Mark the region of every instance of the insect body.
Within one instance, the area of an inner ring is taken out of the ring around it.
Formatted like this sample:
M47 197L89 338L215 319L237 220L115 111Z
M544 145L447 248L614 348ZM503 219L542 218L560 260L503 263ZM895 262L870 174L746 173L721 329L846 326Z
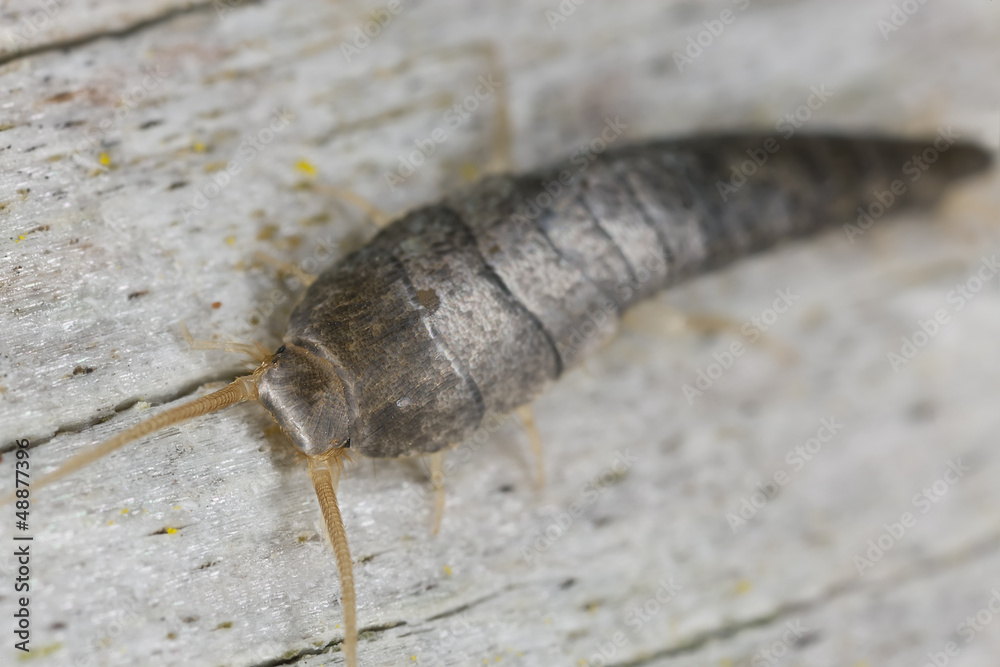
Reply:
M905 164L929 146L919 142L798 136L779 144L763 136L720 136L642 144L608 152L592 161L569 163L521 177L495 175L435 206L413 211L379 233L368 245L334 265L311 285L292 315L282 346L253 373L210 395L169 410L70 460L39 484L64 476L110 451L165 426L253 398L260 401L299 450L305 454L337 558L346 626L344 648L348 665L355 665L357 636L351 561L335 495L338 467L347 451L380 458L435 453L470 436L488 413L505 413L531 401L550 383L608 339L626 308L663 288L789 239L856 217L856 210L904 177ZM951 179L983 168L989 161L983 150L952 144L906 193L905 204L931 202ZM750 157L755 168L741 179L732 177Z
M340 446L370 457L394 457L434 452L471 435L487 412L505 413L534 399L545 386L609 339L624 309L671 284L834 222L848 220L857 208L900 177L904 163L927 146L915 143L814 137L789 141L740 187L730 185L730 171L763 143L762 137L723 137L647 144L619 150L583 167L567 164L527 177L494 176L440 204L412 212L378 234L367 246L329 269L312 285L292 315L285 342L258 380L261 401L304 454L320 455ZM985 164L982 152L959 145L942 154L948 163L935 167L911 194L925 201L933 199L949 179Z

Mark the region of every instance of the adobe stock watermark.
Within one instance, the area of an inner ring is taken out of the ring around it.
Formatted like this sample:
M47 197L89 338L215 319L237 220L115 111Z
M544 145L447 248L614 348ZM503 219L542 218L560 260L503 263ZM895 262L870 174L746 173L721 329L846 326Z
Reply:
M495 80L492 73L477 78L479 84L475 90L461 101L456 103L443 114L442 119L444 126L439 126L432 130L429 136L423 139L415 139L413 143L415 148L405 155L398 155L398 167L393 171L384 171L384 178L389 189L393 191L420 168L435 151L438 145L446 142L454 131L466 123L473 113L478 110L481 103L491 98L499 87L504 86L504 82Z
M894 179L887 190L873 192L874 199L866 206L858 206L856 224L844 223L843 229L848 240L853 244L856 237L861 236L879 220L909 188L923 176L940 157L943 153L947 152L962 135L952 129L952 125L945 128L939 128L936 136L931 145L927 146L919 155L915 154L901 165L901 173L909 179Z
M918 326L909 336L903 336L898 351L888 351L887 359L893 371L897 372L915 358L917 354L929 344L951 320L951 315L947 308L938 308L929 319L916 321ZM955 312L961 311L982 289L984 285L1000 273L1000 265L995 254L991 257L982 257L978 270L963 283L958 284L946 294L946 302L952 306Z
M19 53L28 47L35 38L49 28L56 15L68 5L71 0L43 0L35 3L35 10L24 11L23 16L15 25L4 29L0 33L7 45L7 49L11 55Z
M102 119L97 125L82 132L82 137L74 146L71 154L75 163L99 170L105 170L106 166L89 156L101 150L109 133L118 128L142 101L159 88L172 73L164 70L160 63L144 66L141 79L120 96L113 115Z
M561 0L556 10L546 9L545 16L551 30L555 31L560 24L565 22L568 18L574 14L579 6L585 3L588 0Z
M887 41L892 33L897 31L901 28L909 21L910 17L917 13L928 0L903 0L903 2L897 4L893 4L888 19L880 18L877 22L878 29L884 40Z
M638 633L649 622L661 614L668 604L683 588L671 578L665 579L660 578L656 591L641 604L634 606L625 615L623 620L633 634ZM625 631L618 630L607 639L598 642L595 647L595 652L585 661L580 661L590 667L604 667L617 657L620 650L630 643L631 639Z
M412 2L412 0L389 0L385 7L370 12L371 19L362 25L353 27L351 43L341 40L340 49L346 62L350 63L354 57L361 54L383 30L392 22L394 17L401 13L404 7L404 2Z
M727 350L713 353L713 361L704 368L699 368L694 384L682 384L682 391L690 406L694 404L694 400L712 387L716 381L724 375L746 351L746 346L738 341L733 341ZM791 291L790 286L776 291L776 297L769 308L765 308L758 316L752 317L741 325L740 332L751 343L755 343L763 333L769 330L782 314L787 313L801 297Z
M724 32L727 26L732 25L735 21L739 12L745 11L749 6L751 0L731 0L732 4L737 8L738 12L728 9L723 10L719 13L718 18L702 21L703 29L693 35L687 35L686 46L683 52L675 50L672 55L675 65L680 73L684 72L685 67L693 64Z
M770 500L777 496L779 490L790 482L792 476L784 469L778 469L767 479L757 483L757 490L748 496L741 498L737 508L726 514L726 520L732 532L736 534L765 507ZM820 419L820 424L813 437L787 451L784 459L794 473L801 471L805 465L821 452L825 444L829 443L845 427L834 417Z
M614 459L606 471L583 484L577 499L572 502L567 510L553 512L549 523L542 529L536 531L522 547L522 556L529 565L541 554L546 551L565 534L586 509L598 501L605 491L629 471L638 460L627 448L625 451L616 451Z
M783 657L787 655L790 649L802 640L805 635L811 631L803 625L799 619L785 622L785 630L780 639L776 640L766 647L761 649L752 656L750 662L750 667L767 667L777 664Z
M1000 589L994 588L990 591L991 596L985 605L973 614L968 616L956 626L955 633L962 637L965 645L970 644L1000 613ZM963 648L956 642L950 641L945 644L941 651L926 651L927 661L920 667L946 667L951 664L953 658L960 657Z
M768 137L762 141L759 147L747 149L746 154L750 158L730 167L729 181L716 180L716 187L723 202L727 201L730 196L735 193L766 164L772 154L776 154L781 148L781 142L775 137ZM775 124L775 130L781 134L782 139L788 140L802 127L811 120L813 116L834 94L824 83L819 86L812 86L805 102L781 117Z
M193 188L195 192L189 206L182 207L180 215L186 221L207 209L211 201L220 195L223 190L231 184L233 178L241 173L243 168L255 159L272 143L277 135L284 131L295 117L291 111L283 108L274 108L267 125L254 133L244 135L236 150L235 157L228 161L224 168L213 173L209 182Z
M213 8L216 12L217 18L221 21L225 20L226 15L244 6L247 0L213 0Z
M876 538L868 541L866 551L854 557L853 562L860 576L862 576L903 538L908 531L917 525L920 516L925 515L948 494L950 487L959 482L971 469L958 459L947 461L947 466L941 477L912 497L910 502L919 513L903 512L896 522L883 524L884 531Z
M550 208L566 186L570 185L577 177L586 172L593 162L631 126L627 123L623 122L618 115L613 118L604 117L605 124L598 136L583 145L579 146L570 153L569 162L576 167L575 171L568 169L561 170L556 178L543 183L542 191L524 201L511 217L511 221L520 229L530 226L542 213Z

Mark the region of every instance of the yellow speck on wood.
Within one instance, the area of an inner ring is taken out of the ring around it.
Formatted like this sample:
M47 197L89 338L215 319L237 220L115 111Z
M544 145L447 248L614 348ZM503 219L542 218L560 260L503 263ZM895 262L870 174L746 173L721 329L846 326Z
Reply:
M114 521L113 520L109 520L107 525L114 525Z
M111 158L107 152L101 152L99 156L99 161L102 166L108 166L111 162Z
M197 141L193 144L192 148L194 151L200 153L205 152L206 148L205 144L201 141Z
M123 515L128 514L129 510L127 508L123 508L120 513Z
M460 169L460 175L463 181L470 182L477 180L479 176L479 169L475 164L469 163L464 163Z
M727 658L722 658L719 662L720 667L732 667L733 663L731 659Z
M317 170L315 166L308 161L304 159L300 159L295 166L297 170L302 172L308 176L313 177L317 176Z
M225 240L228 245L234 245L236 241L236 240L235 236L227 236Z
M181 508L181 506L179 505L177 505L172 508L175 510L180 510Z
M17 239L16 238L15 243L19 243L21 241L25 239L25 236L23 235L19 235Z
M62 649L63 645L62 642L55 642L55 643L34 648L31 649L30 652L21 654L18 656L20 660L25 661L30 659L46 657Z
M166 533L169 534L174 534L178 532L179 531L175 528L171 527L167 527L166 529Z
M452 571L450 567L451 566L445 565L443 568L444 571L446 576L450 576L452 575Z
M265 226L259 230L256 236L256 240L261 241L267 241L272 239L279 230L279 226L272 224Z
M213 161L205 165L203 169L205 173L212 173L220 170L226 167L227 162L223 161Z
M736 585L736 593L739 595L743 595L749 592L752 588L752 583L747 580L740 580Z

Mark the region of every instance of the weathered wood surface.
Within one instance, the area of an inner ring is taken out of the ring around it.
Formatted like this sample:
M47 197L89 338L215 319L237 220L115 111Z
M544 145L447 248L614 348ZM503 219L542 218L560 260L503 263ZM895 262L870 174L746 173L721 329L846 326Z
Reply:
M1000 620L970 634L958 625L987 606L1000 585L998 414L1000 279L994 273L961 310L946 297L998 251L997 172L961 188L938 211L882 219L852 244L840 229L676 289L641 311L604 354L554 387L535 407L549 466L549 485L534 492L523 434L510 422L452 456L448 506L441 535L433 539L425 468L418 462L363 462L340 488L356 567L364 665L597 664L621 632L610 665L921 665L953 640L961 651L948 664L993 665L1000 650ZM546 16L558 3L411 2L348 63L340 48L381 4L356 2L234 3L183 10L189 3L106 3L88 17L85 5L66 5L28 47L0 55L0 332L0 489L11 488L13 439L31 438L34 475L159 408L206 390L241 371L239 356L188 350L178 328L184 321L196 336L276 343L296 289L250 260L256 250L311 266L362 242L373 229L356 210L311 185L346 186L394 212L438 198L487 163L496 106L488 99L394 192L383 176L492 70L481 44L494 44L505 66L518 166L533 167L570 152L599 133L606 116L621 116L630 139L738 126L770 130L824 84L832 93L801 131L833 128L933 136L941 126L997 144L1000 23L995 2L926 3L885 40L877 24L892 14L892 2L657 3L583 3L553 28ZM254 405L174 428L121 452L32 498L32 665L340 665L338 587L304 466L279 440L264 434L270 420ZM12 510L0 522L0 634L5 665L23 657L12 649ZM756 345L732 330L705 334L702 313L739 323L761 316L785 288L800 297ZM886 357L941 308L950 319L910 362L894 370ZM691 405L681 390L736 341L748 350ZM854 559L907 511L917 522L862 576ZM681 72L671 56L728 7L735 19ZM726 518L779 470L788 482L734 534ZM785 454L815 435L825 417L844 427L798 471ZM295 116L252 160L238 151L243 138L266 127L276 109ZM913 500L960 459L969 469L926 513ZM210 183L235 159L243 169L214 197ZM6 25L26 10L7 2L0 11ZM782 651L787 624L808 629ZM626 452L637 459L622 473L608 473Z

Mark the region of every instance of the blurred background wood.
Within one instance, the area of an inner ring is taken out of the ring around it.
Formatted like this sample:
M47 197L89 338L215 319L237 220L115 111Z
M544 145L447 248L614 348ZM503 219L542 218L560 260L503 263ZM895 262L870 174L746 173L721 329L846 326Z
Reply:
M571 153L598 135L609 117L628 124L623 140L741 127L771 132L791 113L804 131L874 132L932 137L942 128L997 146L1000 23L996 3L839 2L400 2L275 2L216 2L0 3L0 446L0 488L10 488L14 438L31 438L34 475L168 404L205 392L243 370L240 356L189 350L178 328L184 321L196 337L277 343L298 286L251 260L259 251L316 271L371 236L373 225L324 186L347 187L393 213L434 200L480 174L492 155L496 94L451 127L444 114L493 74L510 99L514 163L525 170ZM962 665L993 665L1000 648L1000 623L987 605L1000 587L997 393L1000 280L994 271L961 309L947 297L998 252L1000 199L995 173L959 188L938 211L883 218L852 244L841 228L677 288L634 314L620 337L586 367L570 374L535 406L547 454L548 486L536 493L525 435L507 422L449 456L448 506L439 537L430 536L433 500L424 462L363 462L340 488L356 569L364 665L914 665L956 643ZM304 465L268 428L270 419L253 405L177 427L121 452L32 498L32 665L340 665L338 586ZM894 369L887 358L943 307L950 319L910 362ZM748 351L690 403L683 393L735 341ZM738 330L754 316L766 322L778 289L800 297L755 344ZM386 179L440 126L447 138L393 189ZM816 435L824 418L844 425L810 461L787 455ZM882 536L908 511L917 521L897 539ZM787 475L773 499L753 495L778 473ZM10 620L15 598L7 585L0 592L0 617ZM955 484L940 481L958 459L969 469ZM11 549L2 549L0 576L13 581ZM892 545L876 562L868 541ZM5 629L4 660L19 658ZM496 48L504 71L493 72L488 47ZM960 626L983 609L979 631ZM827 101L804 108L815 88Z

